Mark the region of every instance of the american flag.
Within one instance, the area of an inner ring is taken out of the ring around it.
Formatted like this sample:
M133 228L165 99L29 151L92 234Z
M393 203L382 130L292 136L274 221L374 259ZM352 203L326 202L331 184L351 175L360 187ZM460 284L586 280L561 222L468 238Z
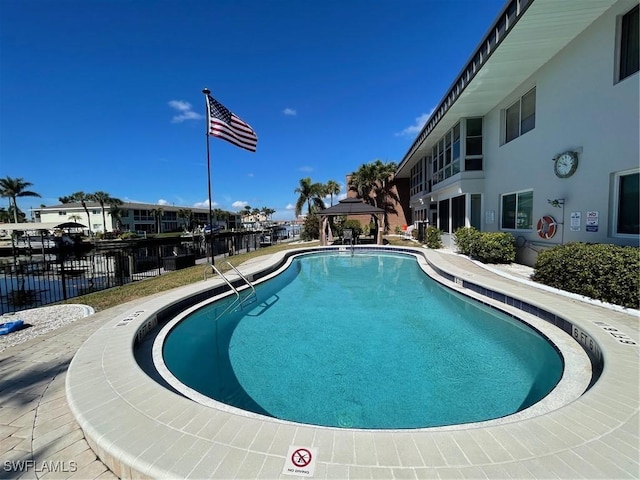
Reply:
M209 125L208 134L225 140L239 147L255 152L258 140L255 132L250 126L214 99L211 95L207 95L207 103L209 115Z

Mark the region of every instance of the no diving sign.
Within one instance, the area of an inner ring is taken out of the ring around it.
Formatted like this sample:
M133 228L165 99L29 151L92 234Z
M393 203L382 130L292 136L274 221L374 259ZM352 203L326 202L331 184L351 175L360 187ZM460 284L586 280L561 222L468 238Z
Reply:
M312 447L290 446L285 462L282 474L312 477L314 474L315 465L317 453L317 448Z

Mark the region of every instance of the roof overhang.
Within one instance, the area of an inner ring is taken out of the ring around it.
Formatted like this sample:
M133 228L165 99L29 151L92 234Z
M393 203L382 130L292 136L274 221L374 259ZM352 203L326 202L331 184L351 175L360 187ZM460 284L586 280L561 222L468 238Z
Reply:
M341 200L338 204L318 212L318 215L322 217L325 216L352 215L363 215L370 214L375 215L380 214L384 214L385 210L368 204L357 198L351 197Z
M617 0L596 0L582 1L532 0L531 4L505 36L453 102L447 107L451 92L469 67L468 62L448 92L433 113L399 165L396 176L400 178L409 178L411 168L424 156L430 154L432 148L441 137L458 122L460 118L484 116L504 100L506 95L519 86L557 54L609 8L615 4ZM484 38L474 53L481 48L487 37ZM430 127L438 114L441 118ZM496 29L497 20L489 31ZM505 14L505 9L498 18ZM427 127L432 128L427 134Z
M27 222L23 223L0 223L0 230L9 231L24 231L49 230L73 228L88 228L84 225L76 222Z

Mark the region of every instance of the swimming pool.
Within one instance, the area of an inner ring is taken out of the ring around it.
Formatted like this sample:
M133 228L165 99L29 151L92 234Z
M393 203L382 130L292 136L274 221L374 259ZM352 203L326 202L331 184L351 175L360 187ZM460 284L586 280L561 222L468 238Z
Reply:
M214 302L165 327L170 333L163 336L163 360L170 373L168 381L201 401L204 396L239 409L290 421L326 426L377 429L421 428L482 421L502 417L523 410L543 398L559 381L563 368L562 358L550 342L519 321L444 288L425 274L413 256L394 253L360 253L355 255L332 253L298 255L284 272L256 287L257 302L241 311L225 314L216 320L231 299Z

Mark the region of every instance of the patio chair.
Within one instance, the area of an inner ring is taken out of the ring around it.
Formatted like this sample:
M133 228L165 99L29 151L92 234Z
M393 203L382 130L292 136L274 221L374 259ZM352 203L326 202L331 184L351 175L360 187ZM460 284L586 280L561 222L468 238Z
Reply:
M407 227L403 234L403 240L411 240L413 239L412 232L415 228L414 224Z

